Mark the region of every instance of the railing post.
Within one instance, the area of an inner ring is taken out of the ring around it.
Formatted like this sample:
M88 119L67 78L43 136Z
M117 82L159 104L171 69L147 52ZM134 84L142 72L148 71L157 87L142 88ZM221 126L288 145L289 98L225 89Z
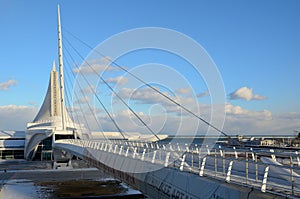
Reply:
M225 151L224 149L222 156L223 172L224 177L226 172L225 165Z
M217 153L215 148L214 151L214 162L215 172L215 176L217 176Z
M114 153L115 154L117 150L118 145L116 143L114 150L113 154Z
M178 152L181 152L181 149L178 143L177 144L178 148Z
M258 162L257 164L258 160L257 154L255 154L255 168L256 172L255 170L256 176L256 184L258 181Z
M168 167L170 155L170 152L167 152L164 166L167 167Z
M268 165L265 169L264 177L262 183L261 191L264 192L266 192L267 179L269 170L269 166Z
M135 158L137 149L137 147L134 147L133 158Z
M201 147L198 154L198 165L200 171L201 159L200 160L201 153Z
M194 169L194 151L192 150L191 152L192 156L192 161L191 170L193 173Z
M223 157L223 152L221 148L221 146L219 146L220 156Z
M183 171L185 160L186 155L184 154L182 158L181 164L180 167L180 171Z
M189 147L188 144L185 144L186 148L186 150L189 154L190 149L189 151Z
M270 149L270 152L272 152L271 156L272 160L276 161L276 157L274 153L274 149Z
M292 195L294 195L294 175L293 172L294 174L293 169L293 158L294 157L290 156L290 177L291 185Z
M126 150L125 157L129 156L128 155L129 149L129 145Z
M155 163L155 157L157 152L156 149L153 153L153 157L151 162L154 163Z
M233 147L235 156L235 159L238 159L238 155L236 149L236 147Z
M123 147L123 146L122 144L119 151L119 155L122 155Z
M230 161L228 169L227 174L225 181L228 182L230 182L230 177L233 163L233 161Z
M203 176L204 174L204 169L206 161L206 157L204 157L202 161L201 168L200 169L199 176Z
M210 148L209 150L208 145L206 145L207 149L207 155L210 155Z
M249 167L248 156L248 152L246 152L246 184L248 184L248 179L249 171Z
M143 162L144 160L146 149L143 149L143 151L141 159Z
M171 144L170 143L169 147L172 152L173 150L173 148Z
M251 153L252 157L252 160L255 161L255 156L252 148L250 148Z

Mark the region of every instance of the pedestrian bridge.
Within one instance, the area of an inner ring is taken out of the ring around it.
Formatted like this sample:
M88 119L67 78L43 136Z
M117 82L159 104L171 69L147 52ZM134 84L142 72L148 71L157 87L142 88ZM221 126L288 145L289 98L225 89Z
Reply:
M148 134L160 141L158 132L152 129L134 109L127 103L94 66L95 64L85 60L81 54L68 42L71 47L82 60L84 64L80 66L76 65L76 70L71 68L69 63L69 70L75 78L79 74L82 78L78 83L78 92L70 93L72 89L65 87L69 94L65 96L65 90L62 36L60 18L60 10L58 6L58 54L59 72L56 67L54 63L50 76L48 89L43 103L35 119L27 125L24 155L26 159L33 160L38 153L42 154L44 149L54 153L54 158L56 162L68 160L74 155L84 160L88 163L104 171L136 188L151 198L176 198L181 199L204 198L273 198L300 197L300 163L298 154L281 153L281 159L290 161L289 165L276 162L277 154L272 152L250 151L242 150L209 148L205 146L169 144L127 141L124 130L116 120L114 115L105 105L95 86L91 81L90 73L95 74L97 79L111 92L139 123ZM112 60L105 54L98 52L105 61L112 64L119 70L127 74L165 100L191 117L201 122L219 135L229 136L219 127L215 124L207 121L201 117L200 113L194 112L164 92L147 82ZM91 119L86 116L93 116L97 127L102 127L96 115L95 108L101 108L114 127L122 136L121 140L104 139L100 140L91 140L86 132L91 132L89 123ZM76 102L88 101L93 96L99 106L92 108L89 103L84 104ZM67 100L72 99L73 93L76 99L75 107ZM68 53L72 63L77 63L72 55ZM80 92L83 96L77 96Z
M125 182L144 193L151 198L263 198L300 197L300 167L292 165L290 166L284 166L280 164L273 164L272 161L265 163L262 162L263 158L273 160L267 157L275 158L277 154L270 152L258 152L228 149L217 149L201 148L196 145L192 146L175 144L167 144L132 142L117 140L89 140L70 139L66 140L56 140L54 147L55 148L74 155L84 160L90 164L100 169ZM292 161L299 161L299 157L288 153L284 155ZM282 153L280 158L284 158Z

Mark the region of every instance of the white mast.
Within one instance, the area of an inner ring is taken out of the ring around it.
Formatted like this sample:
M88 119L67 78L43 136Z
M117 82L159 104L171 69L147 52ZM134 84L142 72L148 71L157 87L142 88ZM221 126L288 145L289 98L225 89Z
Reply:
M58 51L59 61L60 85L61 102L61 106L62 124L62 130L64 130L66 129L65 122L65 116L64 109L65 111L64 100L64 78L63 61L62 43L61 25L60 20L60 8L58 4Z

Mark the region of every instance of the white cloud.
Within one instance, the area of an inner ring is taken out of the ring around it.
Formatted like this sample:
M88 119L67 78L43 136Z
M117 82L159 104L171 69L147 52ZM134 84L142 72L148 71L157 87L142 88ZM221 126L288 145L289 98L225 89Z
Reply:
M85 63L78 67L74 69L73 70L74 73L89 74L100 73L105 71L109 71L120 70L118 69L120 68L109 65L109 60L111 60L107 57L104 57L100 59L90 60L86 60Z
M175 93L183 95L187 95L191 94L192 89L189 87L185 87L187 88L180 88L176 90L175 89Z
M209 91L207 90L203 92L197 94L197 97L200 98L204 97L209 96Z
M94 64L86 65L88 64L81 66L80 66L77 68L73 69L74 74L75 73L88 74L92 74L96 73L98 74L104 71L108 71L117 70L117 68L112 66L110 66L103 64Z
M32 106L23 106L11 105L7 105L5 106L0 106L0 129L3 130L25 130L26 128L27 123L33 121L34 118L37 113L38 109L39 108Z
M145 104L150 105L159 104L164 107L167 112L171 113L175 113L180 115L183 114L181 108L166 98L150 88L145 88L134 90L136 89L126 88L122 88L118 93L123 99L127 99L136 103L137 104ZM195 100L194 99L189 97L175 96L170 95L168 92L161 92L165 95L176 102L185 105L186 107L190 107L196 105L197 105ZM161 89L157 88L155 88L159 90Z
M5 82L0 82L0 90L7 90L12 86L17 84L17 81L12 79L10 80L9 80Z
M123 85L127 83L128 79L128 78L121 76L117 76L119 77L112 78L108 78L106 81L106 82L111 83Z
M241 116L250 118L252 117L257 119L261 119L270 120L272 119L272 114L269 110L257 111L253 111L245 109L239 106L235 106L229 103L228 102L225 106L225 110L226 114L231 115L233 115L241 117Z
M251 88L246 87L242 87L233 92L229 94L231 100L242 99L244 99L248 101L253 100L263 100L267 98L266 96L262 96L257 94L253 94L253 89Z

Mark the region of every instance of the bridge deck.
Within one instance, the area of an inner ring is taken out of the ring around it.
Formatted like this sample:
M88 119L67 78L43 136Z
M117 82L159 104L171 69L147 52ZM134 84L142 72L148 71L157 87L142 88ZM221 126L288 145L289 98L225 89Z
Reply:
M273 194L286 197L300 197L300 167L292 165L291 166L264 164L259 158L274 155L269 153L256 153L252 152L231 150L225 152L224 149L212 149L192 147L185 147L174 145L162 145L150 143L144 143L117 141L67 140L59 140L55 143L55 147L65 150L103 169L115 174L115 177L125 178L130 185L130 178L133 181L137 179L147 180L145 175L154 171L161 170L177 174L168 174L183 178L188 175L188 182L191 183L191 179L206 182L204 179L210 179L232 189L246 189L255 190L255 197L261 196L264 197L268 194ZM187 181L178 183L174 181L182 179L176 179L164 185L164 179L157 181L155 186L163 192L170 192L171 188L168 186L186 186ZM182 194L188 195L192 198L197 198L198 194L192 194L198 192L191 189L182 189ZM215 191L207 190L210 193L223 195L220 191ZM289 154L286 156L292 160L298 158ZM161 172L159 175L165 176ZM155 179L154 174L151 179ZM232 190L230 194L235 194Z

